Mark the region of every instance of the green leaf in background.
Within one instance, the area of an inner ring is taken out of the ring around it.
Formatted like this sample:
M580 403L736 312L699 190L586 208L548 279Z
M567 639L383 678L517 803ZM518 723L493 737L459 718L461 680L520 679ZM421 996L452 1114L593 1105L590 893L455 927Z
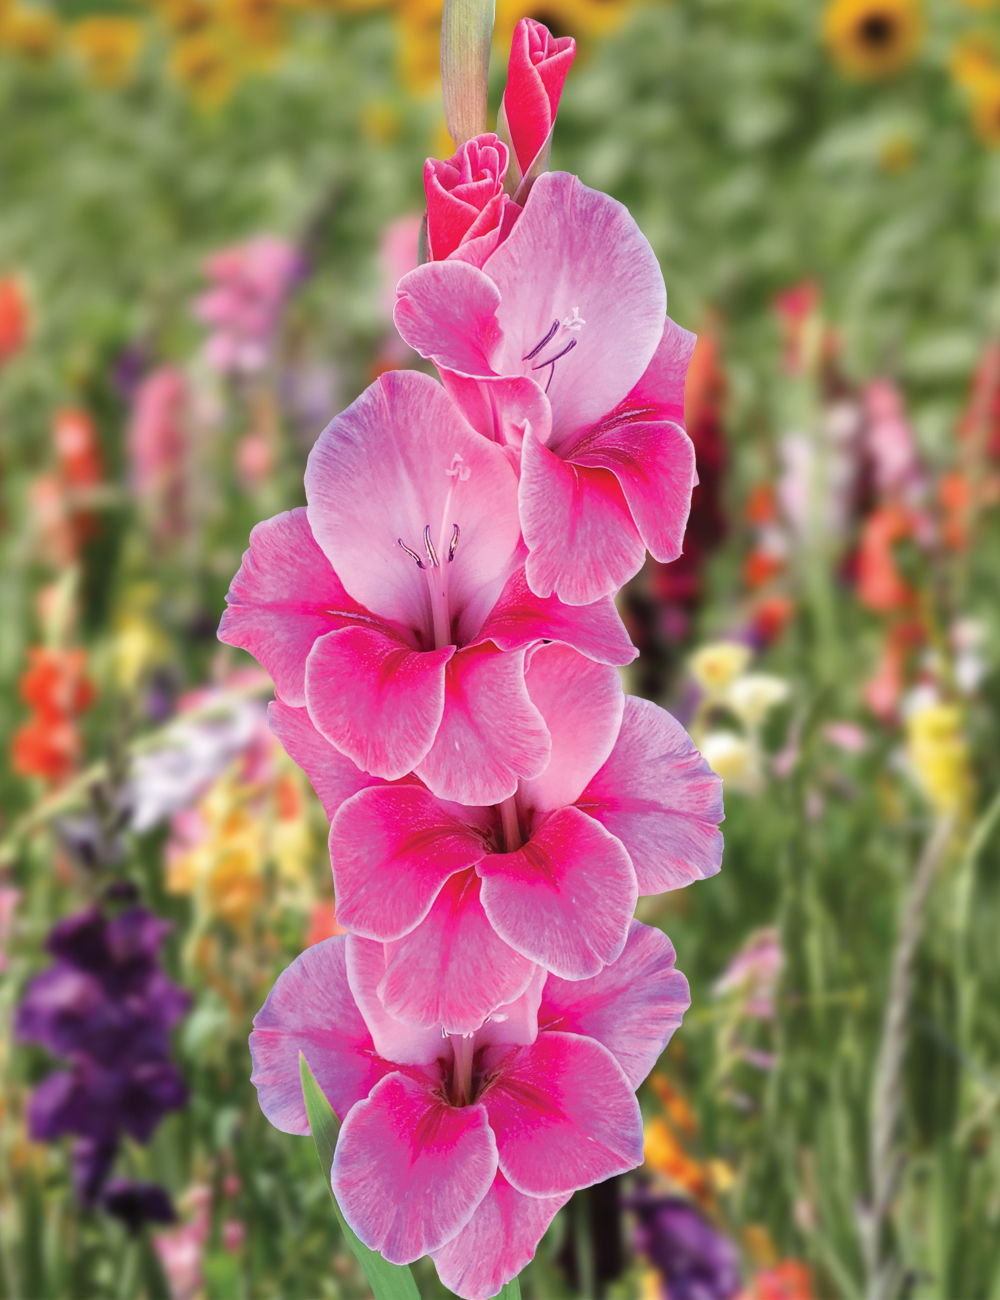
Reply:
M495 1300L520 1300L521 1293L520 1292L519 1280L516 1276L502 1288Z
M331 1168L340 1127L340 1123L314 1077L304 1056L300 1052L300 1072L305 1105L317 1153L343 1234L367 1276L376 1300L421 1300L409 1267L393 1265L365 1246L346 1223L331 1187ZM515 1280L501 1294L507 1300L519 1300L519 1291Z

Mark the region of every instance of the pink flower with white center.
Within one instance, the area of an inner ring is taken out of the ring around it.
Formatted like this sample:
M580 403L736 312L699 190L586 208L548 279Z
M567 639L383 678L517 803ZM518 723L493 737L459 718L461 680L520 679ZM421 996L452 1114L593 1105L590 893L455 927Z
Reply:
M522 209L504 193L504 182L509 160L509 150L493 133L486 133L466 141L447 162L428 158L423 172L427 204L427 242L429 259L436 260L455 258L479 267L509 232Z
M468 1300L492 1296L527 1263L548 1223L573 1191L639 1165L643 1159L641 1118L634 1094L678 1025L689 1001L686 979L674 969L673 947L661 932L632 921L622 958L590 980L567 982L539 971L523 994L465 1035L444 1033L440 1025L417 1030L389 1016L376 994L387 966L383 946L352 935L334 938L307 950L282 974L255 1020L250 1042L260 1106L271 1123L286 1133L309 1133L299 1077L300 1050L342 1123L332 1170L332 1187L346 1219L365 1245L401 1265L430 1252L445 1285Z
M385 944L386 967L378 992L389 1014L416 1027L443 1026L467 1034L498 1004L516 1000L530 985L538 965L570 980L593 976L622 953L638 894L679 887L718 872L721 855L721 784L675 719L647 701L623 697L617 672L559 644L534 649L525 675L526 687L552 738L551 759L541 775L520 782L514 794L496 806L465 807L438 799L415 778L391 786L359 772L320 737L304 711L272 704L270 724L292 758L306 770L331 818L330 846L339 921L351 932Z
M624 206L566 173L547 173L538 179L511 234L479 268L453 259L425 264L400 280L395 321L405 341L434 363L471 424L489 439L508 445L521 470L518 493L520 525L529 551L525 570L531 590L544 597L556 592L565 603L586 604L617 589L640 569L647 549L661 563L678 557L696 478L693 447L683 428L684 381L695 338L666 318L666 293L655 255Z
M208 261L206 270L213 287L195 301L195 315L214 329L205 347L209 363L222 372L239 371L250 373L263 369L282 308L289 292L303 269L301 255L294 245L277 237L264 235L216 253Z
M537 161L546 163L554 124L563 87L576 53L576 43L572 37L555 38L542 23L530 18L522 18L515 27L508 68L508 77L501 108L512 143L519 176L526 177Z
M219 639L249 650L271 674L278 698L293 706L307 706L312 723L329 742L366 772L391 781L413 772L439 797L471 804L495 804L513 795L519 780L541 774L551 753L548 731L524 684L525 649L540 640L565 641L599 662L622 665L636 655L610 599L581 610L533 595L525 582L514 472L503 449L474 433L440 384L415 371L386 373L324 431L311 453L306 474L307 506L259 524L229 593Z

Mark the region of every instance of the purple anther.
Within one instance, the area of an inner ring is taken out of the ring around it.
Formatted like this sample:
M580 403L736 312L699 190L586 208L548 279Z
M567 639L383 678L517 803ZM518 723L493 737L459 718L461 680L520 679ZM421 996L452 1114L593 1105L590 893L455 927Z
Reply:
M401 538L397 538L398 544L402 550L408 554L415 562L418 568L423 570L426 567L423 561L416 552L415 552L404 543Z
M555 320L550 329L543 339L525 356L521 359L525 361L533 359L548 343L552 339L559 327L559 321Z
M430 528L429 524L425 526L423 537L426 552L429 560L432 567L440 567L440 562L430 537Z
M459 527L456 523L453 527L453 533L449 547L449 552L448 557L449 563L454 560L460 536L460 531Z

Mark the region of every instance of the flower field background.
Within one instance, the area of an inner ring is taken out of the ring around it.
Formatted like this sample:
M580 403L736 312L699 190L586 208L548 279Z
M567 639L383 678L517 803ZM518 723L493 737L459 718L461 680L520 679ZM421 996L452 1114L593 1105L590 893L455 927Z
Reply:
M605 1296L689 1300L1000 1300L1000 10L981 0L649 0L554 0L536 7L500 0L490 90L497 109L512 28L527 13L580 44L561 104L551 163L625 202L660 258L672 319L699 336L684 401L700 473L681 559L648 562L617 602L641 658L622 671L626 687L675 713L724 782L726 844L721 874L640 904L636 916L670 935L693 998L681 1028L641 1091L646 1162L637 1172L574 1194L520 1278L526 1300ZM250 1024L279 973L308 946L338 932L322 805L265 723L271 683L248 656L216 640L226 592L257 520L303 504L304 461L321 430L380 373L426 368L391 324L396 280L416 266L425 156L449 157L438 70L440 8L433 1L169 0L146 4L0 0L0 1296L5 1300L367 1297L368 1284L338 1228L311 1141L272 1129L250 1083ZM426 1258L413 1267L422 1296L447 1295Z

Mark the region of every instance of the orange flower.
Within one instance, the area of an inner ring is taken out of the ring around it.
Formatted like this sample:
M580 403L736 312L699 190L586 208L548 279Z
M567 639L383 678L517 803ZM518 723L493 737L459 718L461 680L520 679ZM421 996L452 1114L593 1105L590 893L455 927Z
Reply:
M910 608L915 600L915 594L899 572L893 552L895 544L912 536L912 522L907 511L895 505L887 505L876 510L864 524L858 558L858 593L860 601L870 609L883 613Z
M803 1262L789 1259L781 1262L772 1267L760 1270L755 1274L747 1295L749 1300L815 1300L810 1270Z
M0 278L0 366L24 346L27 334L28 324L27 303L23 292L18 282L13 276Z
M760 548L755 548L747 557L744 563L743 574L745 584L752 590L765 585L782 571L784 567L783 561L774 555Z
M757 526L762 526L775 522L777 518L777 509L773 487L767 483L759 483L750 492L745 507L744 512L747 522Z
M68 485L74 488L92 487L100 482L102 474L96 429L92 419L86 411L78 408L64 408L56 413L53 422L52 435L61 473Z
M11 747L11 762L14 771L23 776L36 776L52 782L62 781L72 771L79 751L79 737L75 727L68 721L37 716L26 723L14 734Z
M29 667L21 678L20 687L21 698L41 717L52 720L76 716L88 709L94 698L94 689L85 674L86 658L84 650L31 647L29 651Z
M710 1172L707 1166L688 1155L667 1123L663 1118L655 1117L644 1126L644 1147L645 1167L664 1175L670 1182L704 1204L712 1200L712 1189Z
M781 636L791 617L794 609L791 599L782 595L773 595L759 601L753 612L753 624L756 632L766 644L771 644Z
M944 515L942 532L946 545L953 550L961 550L966 545L968 538L967 521L973 497L971 484L961 470L954 470L942 476L938 486L939 497Z

